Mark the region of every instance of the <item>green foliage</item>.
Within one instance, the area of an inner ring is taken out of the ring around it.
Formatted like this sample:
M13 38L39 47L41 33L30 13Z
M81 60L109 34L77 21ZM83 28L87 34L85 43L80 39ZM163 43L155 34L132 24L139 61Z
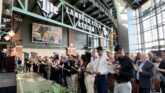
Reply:
M51 88L40 93L73 93L71 88L62 87L62 86L56 83L54 83L51 87Z

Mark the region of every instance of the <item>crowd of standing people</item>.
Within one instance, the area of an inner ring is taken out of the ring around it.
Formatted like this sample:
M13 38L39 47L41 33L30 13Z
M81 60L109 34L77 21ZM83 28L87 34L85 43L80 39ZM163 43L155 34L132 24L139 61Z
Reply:
M153 89L157 91L161 89L162 93L165 93L165 53L159 53L154 57L152 53L142 53L138 52L136 56L132 55L126 55L125 51L124 50L121 46L116 46L114 50L115 54L112 53L112 51L106 51L100 46L95 49L91 51L87 51L82 55L81 56L77 55L64 55L60 56L56 55L53 57L48 57L46 56L42 58L41 56L35 57L29 59L25 59L26 71L30 73L32 69L32 71L40 76L42 76L47 79L53 80L54 82L58 83L63 86L72 88L75 93L109 93L109 90L113 92L114 93L132 93L133 90L133 83L136 83L137 87L137 88L136 92L134 91L133 93L150 93ZM160 88L157 88L158 85L160 85ZM111 81L114 80L113 82Z

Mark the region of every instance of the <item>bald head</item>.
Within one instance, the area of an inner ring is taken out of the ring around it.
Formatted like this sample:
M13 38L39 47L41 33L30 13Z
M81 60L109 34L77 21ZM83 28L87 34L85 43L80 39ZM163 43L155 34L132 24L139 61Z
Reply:
M148 55L151 59L153 57L153 53L152 52L148 52Z
M142 53L140 59L142 62L147 62L145 61L149 60L149 57L147 53Z

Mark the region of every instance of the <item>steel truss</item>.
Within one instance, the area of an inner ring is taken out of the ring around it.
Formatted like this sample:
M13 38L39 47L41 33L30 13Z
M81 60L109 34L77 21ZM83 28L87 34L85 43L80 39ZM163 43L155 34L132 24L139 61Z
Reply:
M20 7L18 7L18 5L13 6L13 11L35 18L46 21L47 22L48 22L62 26L82 32L97 37L104 39L109 40L109 33L113 31L111 31L112 26L111 28L98 21L85 13L79 10L65 1L66 0L60 0L60 3L55 7L59 8L60 11L57 11L61 13L61 19L60 21L53 18L54 14L52 13L46 14L48 13L43 12L41 8L40 12L41 10L42 14L37 14L36 12L30 11L28 9L29 5L29 1L31 0L15 0L15 2L17 1ZM78 13L82 15L80 16L84 16L84 20L76 17L77 16L72 15L68 13L66 13L66 9L68 8L72 10L72 11L76 11ZM92 31L88 29L84 29L84 27L80 27L80 21L82 24L86 24L86 26L94 28L94 31ZM38 7L41 7L42 5L40 3L41 0L36 0L36 1L38 5ZM97 24L96 25L92 25L90 22L93 22ZM66 21L65 20L66 18L70 20ZM91 21L89 22L87 21L85 21L87 20L86 19ZM103 34L103 36L100 35Z

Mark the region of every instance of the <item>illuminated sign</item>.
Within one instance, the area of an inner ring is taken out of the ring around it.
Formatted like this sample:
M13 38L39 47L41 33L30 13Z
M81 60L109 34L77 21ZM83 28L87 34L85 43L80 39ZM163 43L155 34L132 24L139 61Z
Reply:
M42 10L48 14L53 13L54 14L58 14L58 7L54 6L52 3L47 0L40 0L40 1L42 5L43 6L40 6Z
M15 0L3 0L1 1L2 5L2 6L0 6L1 7L2 7L2 10L0 10L1 12L0 17L1 15L0 21L1 27L0 28L0 32L3 28L3 31L8 30L10 30L12 26L11 25L13 10L12 12L13 2Z
M68 7L69 6L64 7L66 8L66 13L69 15L73 16L77 19L79 20L77 26L85 30L93 32L95 31L95 27L96 28L100 30L103 30L105 34L107 34L107 30L108 28L104 25L95 20L84 15L84 14L73 9Z

